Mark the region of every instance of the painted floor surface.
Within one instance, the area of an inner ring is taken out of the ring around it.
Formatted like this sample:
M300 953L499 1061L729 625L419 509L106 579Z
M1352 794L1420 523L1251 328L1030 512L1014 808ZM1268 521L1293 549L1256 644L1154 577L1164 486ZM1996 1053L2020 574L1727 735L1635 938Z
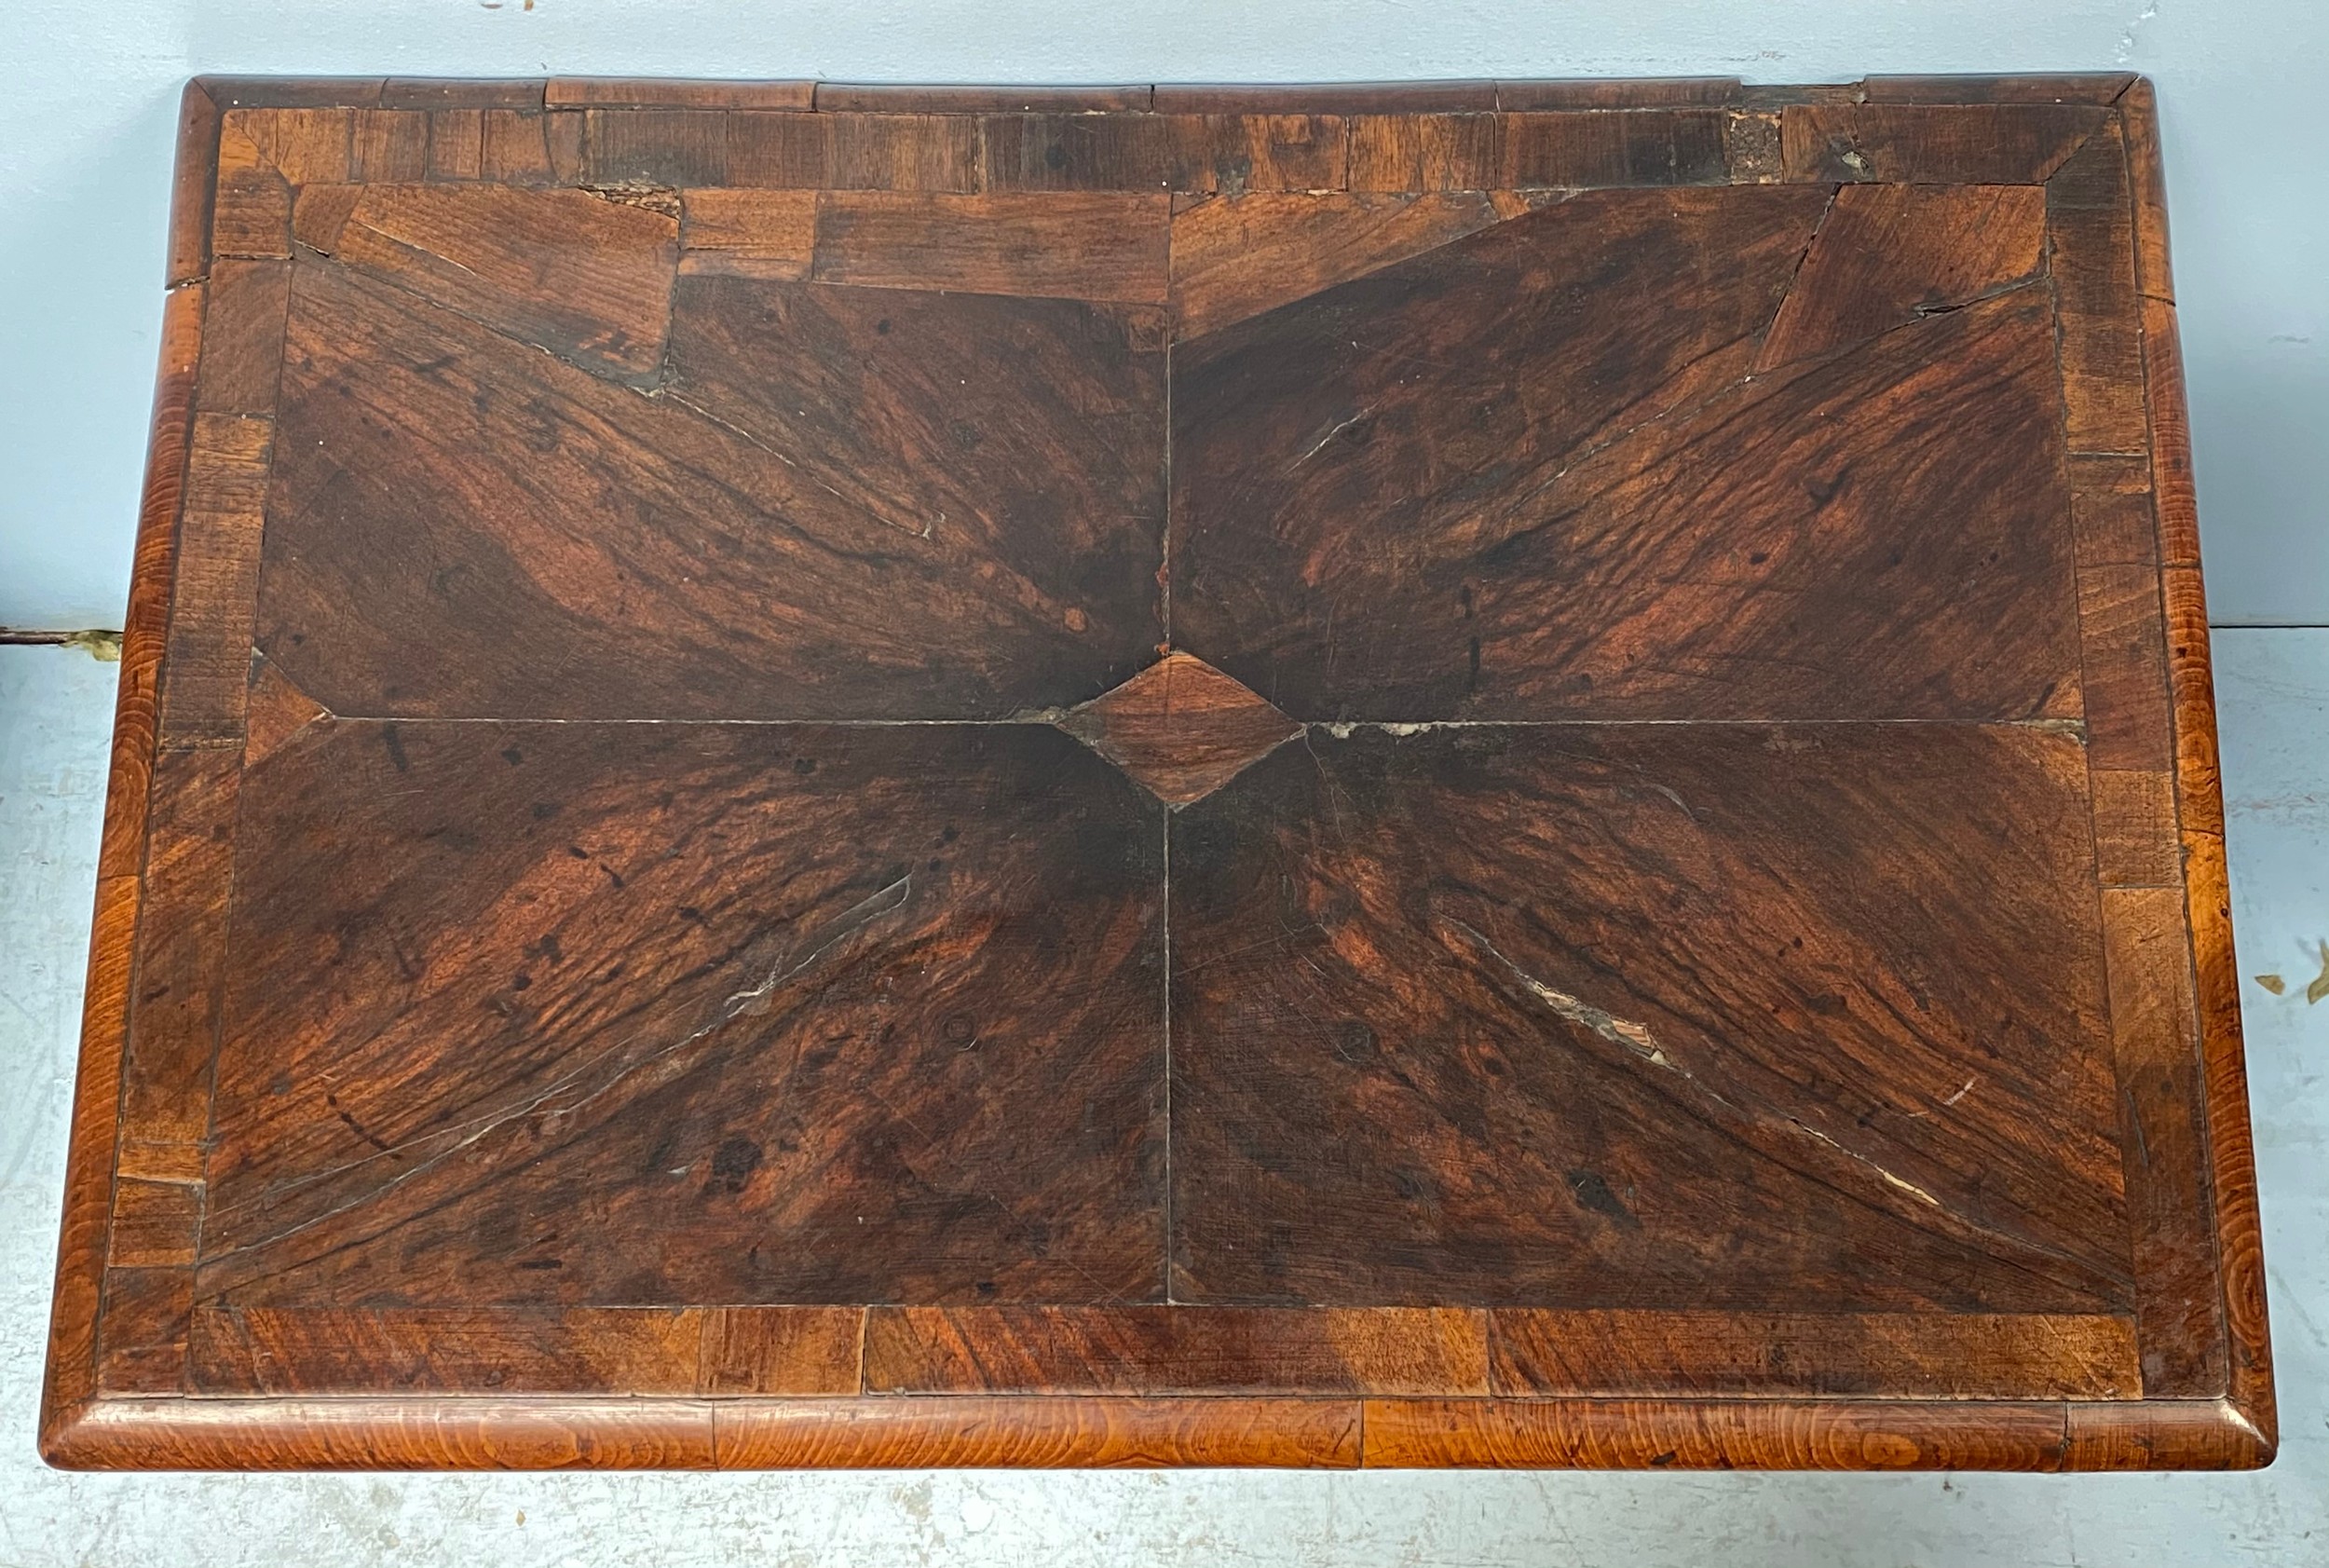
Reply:
M1986 1564L2329 1565L2329 1002L2306 995L2329 959L2329 630L2219 630L2215 648L2234 891L2281 1407L2281 1457L2262 1475L2104 1477L1201 1472L953 1473L584 1476L91 1476L48 1471L34 1455L34 1426L116 667L61 648L0 648L0 1568L491 1561L497 1567L691 1563L817 1568L959 1562L1457 1565L1725 1564L1727 1568Z

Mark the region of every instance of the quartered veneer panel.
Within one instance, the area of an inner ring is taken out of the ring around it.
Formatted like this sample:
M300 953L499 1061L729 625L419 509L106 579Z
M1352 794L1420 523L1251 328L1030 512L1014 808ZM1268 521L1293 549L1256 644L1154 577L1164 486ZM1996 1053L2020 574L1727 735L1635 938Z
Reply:
M58 1464L115 1466L1260 1464L2101 1468L2260 1465L2274 1435L2197 550L2150 88L2119 77L1900 78L1791 90L1719 80L999 89L750 83L203 80L186 94L157 414L129 622L43 1440Z

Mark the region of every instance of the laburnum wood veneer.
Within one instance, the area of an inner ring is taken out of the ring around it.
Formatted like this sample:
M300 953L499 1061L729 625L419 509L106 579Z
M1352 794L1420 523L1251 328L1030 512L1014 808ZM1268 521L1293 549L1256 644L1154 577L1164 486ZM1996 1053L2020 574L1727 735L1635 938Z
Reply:
M2261 1465L2274 1430L2197 545L2150 89L2118 77L1887 80L1788 90L1718 81L989 90L714 83L204 80L186 94L157 418L129 619L43 1435L55 1463L111 1466L1257 1464L2089 1468Z

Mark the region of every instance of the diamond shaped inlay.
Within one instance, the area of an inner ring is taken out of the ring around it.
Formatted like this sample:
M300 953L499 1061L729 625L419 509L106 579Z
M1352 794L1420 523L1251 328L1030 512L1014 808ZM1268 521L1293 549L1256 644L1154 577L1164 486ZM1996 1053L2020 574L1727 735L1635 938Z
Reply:
M1171 806L1184 806L1209 794L1300 731L1301 727L1247 687L1192 655L1174 651L1116 688L1064 715L1057 722Z

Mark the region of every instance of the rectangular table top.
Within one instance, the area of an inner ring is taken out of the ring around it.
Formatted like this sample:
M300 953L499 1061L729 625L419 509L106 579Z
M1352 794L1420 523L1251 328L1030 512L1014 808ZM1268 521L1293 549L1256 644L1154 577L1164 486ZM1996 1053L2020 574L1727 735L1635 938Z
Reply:
M199 80L186 93L157 414L125 651L43 1433L52 1461L97 1467L1235 1464L2104 1468L2261 1465L2275 1436L2195 524L2150 87L2123 76L1891 79L1791 89L1719 80L993 89L767 83Z

